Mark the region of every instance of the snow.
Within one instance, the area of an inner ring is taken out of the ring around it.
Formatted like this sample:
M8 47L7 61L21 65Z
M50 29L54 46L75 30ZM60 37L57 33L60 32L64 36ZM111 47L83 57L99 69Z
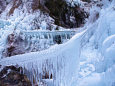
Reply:
M64 0L68 3L67 4L72 6L73 7L76 5L81 5L81 3L82 5L81 0Z
M6 28L4 27L8 26L12 24L8 21L0 19L0 29L2 28Z
M42 21L40 28L41 30L43 30L41 29L46 30L46 28L47 26L45 21Z
M100 74L96 73L93 74L83 79L81 83L80 82L78 86L103 86L101 83L101 85L99 84L100 82L100 78L101 80Z

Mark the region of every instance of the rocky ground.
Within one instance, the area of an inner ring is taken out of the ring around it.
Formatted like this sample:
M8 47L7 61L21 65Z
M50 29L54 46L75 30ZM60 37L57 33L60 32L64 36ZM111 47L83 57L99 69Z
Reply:
M0 66L2 69L0 72L0 86L32 86L30 81L29 80L26 75L24 75L21 67L9 66L5 66L7 67L2 68L2 66Z

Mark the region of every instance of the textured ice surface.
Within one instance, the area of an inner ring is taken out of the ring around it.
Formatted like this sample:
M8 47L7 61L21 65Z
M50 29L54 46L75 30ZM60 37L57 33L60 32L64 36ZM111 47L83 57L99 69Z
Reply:
M54 86L75 86L76 84L77 74L79 67L79 63L80 47L80 41L82 37L83 32L75 35L71 40L66 43L60 45L56 45L52 47L47 50L46 50L39 52L35 52L21 55L13 56L9 58L5 58L1 60L0 59L0 64L4 65L15 65L17 64L21 66L25 69L29 71L31 71L32 75L29 75L31 80L32 80L33 75L36 79L36 81L42 79L43 72L45 69L50 73L48 74L53 74ZM69 83L68 81L69 79Z

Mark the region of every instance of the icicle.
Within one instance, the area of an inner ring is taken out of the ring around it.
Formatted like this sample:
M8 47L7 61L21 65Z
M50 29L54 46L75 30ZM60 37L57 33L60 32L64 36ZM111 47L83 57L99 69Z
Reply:
M72 74L72 73L77 71L77 67L76 67L78 63L79 59L79 46L80 48L79 42L79 38L76 36L71 39L71 40L66 43L61 45L57 45L57 48L56 46L49 49L45 51L39 52L30 53L21 55L14 56L10 58L5 58L7 59L0 60L0 64L9 65L13 65L17 64L22 67L23 67L24 71L25 74L26 72L29 78L32 82L33 85L35 83L32 81L37 81L35 82L40 83L42 79L42 75L44 75L43 71L45 67L49 75L49 79L51 74L52 74L52 78L53 80L54 86L63 86L61 85L67 86L71 86L71 85L68 81L69 79L70 83L73 76L74 78L75 74ZM39 40L38 45L40 44L40 46L48 40L45 38L46 33L39 33L35 34L31 33L25 33L26 35L27 44L26 48L28 49L30 47L34 46L36 42L36 40ZM48 43L53 44L54 44L53 40L54 36L58 33L47 33L47 37L50 42ZM68 32L65 33L61 33L61 32L57 34L61 36L61 40L66 40L68 35L70 36L70 34ZM43 49L44 47L46 45L43 45ZM63 35L64 37L64 38L62 37ZM72 70L71 68L72 65ZM43 65L44 64L46 65Z

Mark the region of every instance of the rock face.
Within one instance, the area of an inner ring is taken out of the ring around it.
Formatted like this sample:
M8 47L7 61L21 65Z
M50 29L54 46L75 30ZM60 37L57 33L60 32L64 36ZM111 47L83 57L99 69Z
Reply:
M85 9L80 8L80 6L79 5L75 5L75 7L72 7L70 3L70 5L67 4L65 0L46 0L45 4L45 8L46 6L48 10L49 8L50 14L50 16L54 18L56 26L57 25L62 26L67 28L71 28L78 27L85 23L85 18L89 17L88 16L88 14L83 10Z
M15 12L16 9L21 10L22 14L26 12L26 13L31 14L36 13L38 9L39 11L40 9L41 15L43 12L43 15L50 15L50 17L52 17L55 21L56 22L52 22L59 26L65 27L68 28L72 28L79 27L85 23L85 20L88 16L87 12L85 12L83 8L82 9L79 5L75 5L75 7L72 7L70 3L69 5L65 0L4 0L6 1L0 0L0 13L2 13L5 11L3 10L8 11L6 15L7 16L6 19L8 16L12 16ZM38 21L35 23L42 22L37 17L32 21L35 22L34 20L37 20L38 19L39 21ZM49 26L49 23L47 24L48 28L47 26L48 30L50 28L51 30L51 25L52 21ZM8 7L9 5L9 10L7 9ZM40 27L35 27L38 28Z
M14 55L23 54L27 51L23 48L23 41L21 37L19 36L18 35L18 34L13 33L9 35L7 39L8 43L7 41L7 46L3 53L3 57L6 56L4 57L9 57Z
M85 10L78 5L75 5L75 7L72 7L70 2L70 4L69 4L65 1L67 0L33 0L32 9L34 10L39 9L44 12L49 13L50 16L55 20L55 24L63 27L70 28L80 27L81 25L85 23L85 18L89 17L88 16L88 13L84 11Z
M9 66L7 66L3 68L0 73L0 86L32 86L30 81L28 79L26 75L24 75L21 67Z

